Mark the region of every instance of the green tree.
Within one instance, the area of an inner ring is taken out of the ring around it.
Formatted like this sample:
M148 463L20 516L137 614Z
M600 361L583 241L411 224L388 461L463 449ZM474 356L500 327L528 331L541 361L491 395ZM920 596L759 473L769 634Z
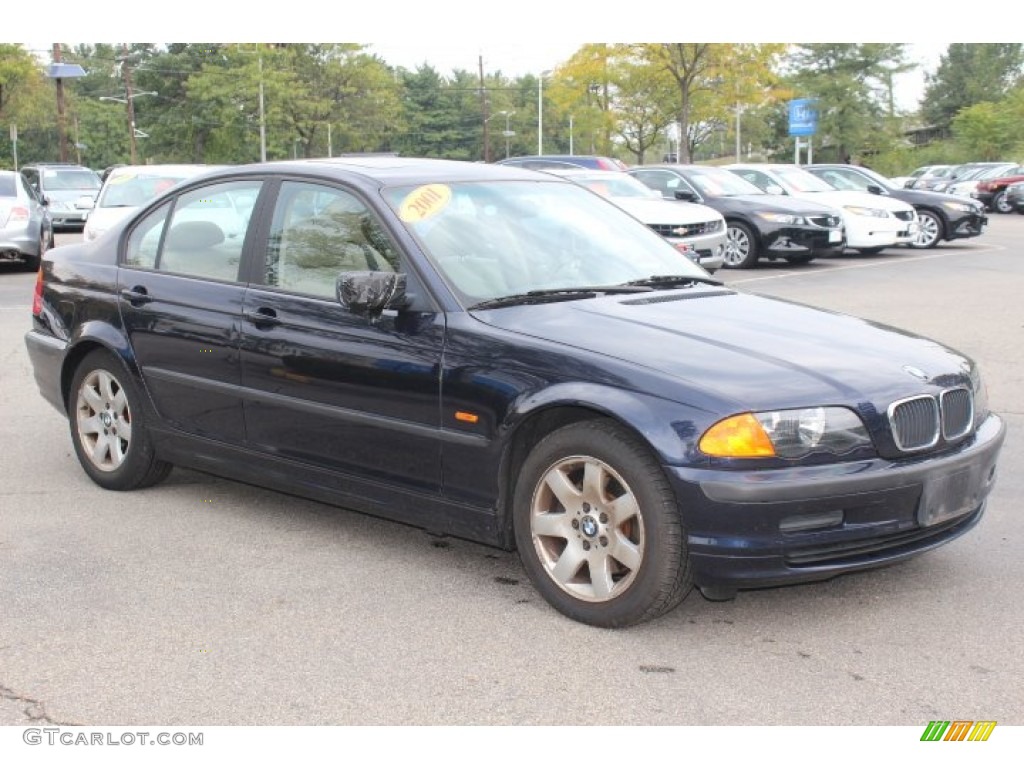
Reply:
M1019 81L1024 63L1024 45L1017 43L953 43L941 57L936 71L926 76L926 87L921 105L921 114L928 124L943 128L949 127L957 113L963 109L982 102L998 102Z
M907 71L914 66L906 62L905 44L895 43L823 43L796 45L787 64L791 73L790 80L796 95L817 98L819 142L830 145L837 158L877 151L896 139L886 118L893 116L891 91L892 75Z
M18 153L20 165L27 160L47 157L44 131L54 120L55 105L53 91L43 74L39 62L21 44L0 44L0 150L0 166L13 167L14 146L9 140L9 125L16 125L19 133Z

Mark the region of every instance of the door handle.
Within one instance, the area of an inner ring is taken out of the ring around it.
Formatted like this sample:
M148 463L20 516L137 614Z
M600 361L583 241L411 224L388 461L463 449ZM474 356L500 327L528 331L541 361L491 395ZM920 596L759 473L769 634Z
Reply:
M254 311L249 311L242 313L245 319L258 327L262 326L266 327L275 326L281 323L274 310L269 308L260 308Z
M143 286L135 286L129 289L121 289L120 296L134 306L139 306L154 300L148 294L147 289Z

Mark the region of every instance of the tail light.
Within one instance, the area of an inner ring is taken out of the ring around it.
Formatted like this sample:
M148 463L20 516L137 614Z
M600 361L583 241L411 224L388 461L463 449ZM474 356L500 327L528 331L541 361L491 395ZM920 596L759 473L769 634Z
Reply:
M32 312L33 316L38 317L42 314L43 276L43 268L41 264L37 274L32 305Z
M21 206L16 206L11 208L7 225L22 222L28 222L30 217L30 212L28 208Z

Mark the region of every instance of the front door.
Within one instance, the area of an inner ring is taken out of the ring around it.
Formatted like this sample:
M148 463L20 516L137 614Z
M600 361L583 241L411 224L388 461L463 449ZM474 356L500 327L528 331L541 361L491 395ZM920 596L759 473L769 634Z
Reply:
M375 321L349 313L336 298L336 279L342 271L408 271L399 252L372 211L354 192L327 185L301 181L285 181L280 186L266 243L264 284L251 286L244 297L241 353L247 435L251 446L263 452L327 470L358 475L409 490L439 493L441 480L440 416L439 412L440 370L445 328L443 313L388 311Z

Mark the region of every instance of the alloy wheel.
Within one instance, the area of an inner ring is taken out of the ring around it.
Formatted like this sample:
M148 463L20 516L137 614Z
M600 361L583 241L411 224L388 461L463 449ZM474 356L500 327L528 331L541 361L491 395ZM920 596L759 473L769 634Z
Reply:
M76 424L80 441L86 456L95 468L105 472L113 472L123 464L130 448L132 436L132 419L126 392L115 377L105 369L94 369L83 379L77 393L76 404Z
M613 599L628 590L639 570L644 557L645 541L644 525L639 504L633 492L618 473L607 463L589 456L572 456L558 461L543 474L534 492L531 506L530 525L534 547L542 566L555 584L573 597L588 602L604 602Z

